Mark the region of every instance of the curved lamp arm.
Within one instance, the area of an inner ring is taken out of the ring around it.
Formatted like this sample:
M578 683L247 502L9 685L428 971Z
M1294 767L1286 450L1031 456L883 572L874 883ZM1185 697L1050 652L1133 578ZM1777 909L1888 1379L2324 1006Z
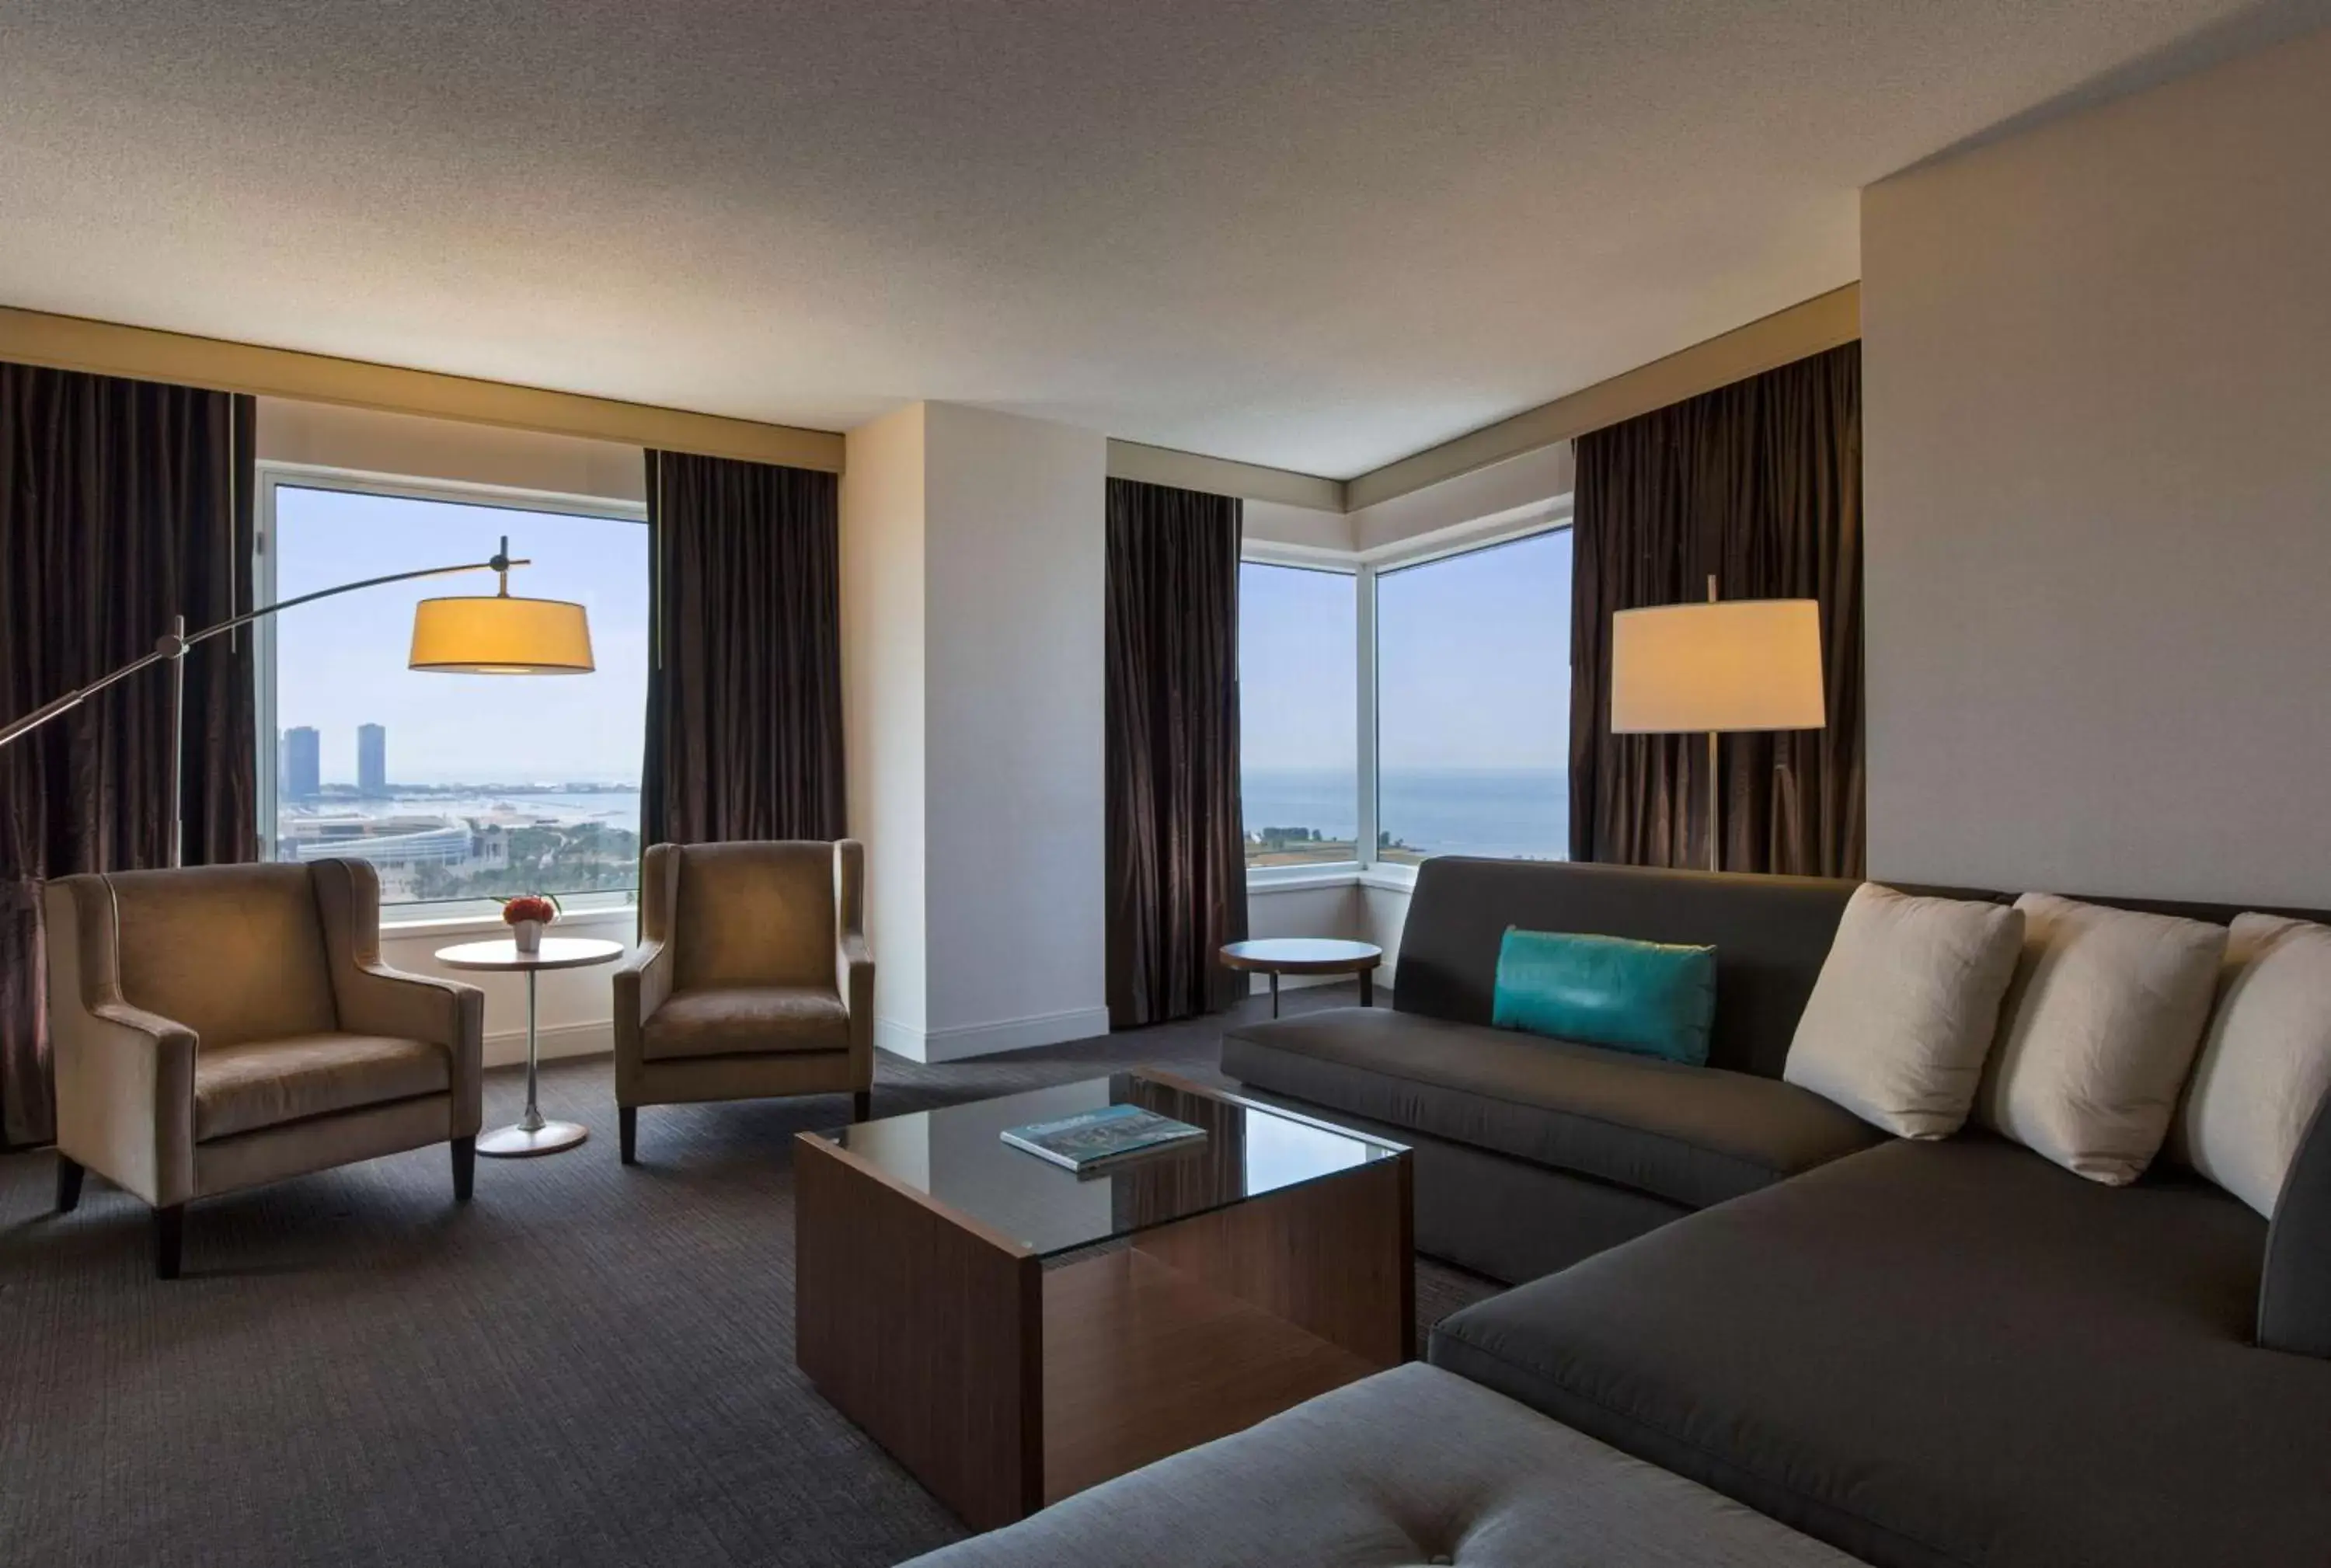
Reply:
M387 575L330 587L261 606L187 635L181 618L176 629L158 639L153 651L86 685L68 692L0 729L0 746L5 746L76 708L91 696L154 664L181 658L188 648L284 610L334 596L403 581L486 570L505 574L512 567L531 565L530 560L509 558L507 537L500 552L489 560Z

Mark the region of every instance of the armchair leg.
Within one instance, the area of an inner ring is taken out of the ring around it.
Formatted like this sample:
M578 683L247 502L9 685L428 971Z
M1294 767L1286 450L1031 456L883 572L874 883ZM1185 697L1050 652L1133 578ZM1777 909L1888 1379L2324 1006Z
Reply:
M157 1273L158 1278L166 1280L179 1278L181 1269L183 1222L185 1207L183 1203L158 1208L154 1211Z
M636 1149L638 1112L636 1107L619 1107L619 1120L620 1163L626 1165L636 1164Z
M852 1100L853 1109L852 1121L861 1122L871 1120L871 1088L853 1091Z
M57 1156L55 1210L57 1213L68 1213L75 1209L80 1200L85 1171L82 1165L60 1152Z
M453 1190L456 1202L469 1202L472 1195L477 1139L472 1136L452 1138L451 1145Z

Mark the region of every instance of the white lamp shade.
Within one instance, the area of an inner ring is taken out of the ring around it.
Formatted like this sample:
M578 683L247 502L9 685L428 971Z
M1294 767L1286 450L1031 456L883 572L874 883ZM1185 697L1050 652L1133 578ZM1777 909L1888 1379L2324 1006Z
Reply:
M499 595L430 598L416 604L408 666L414 670L478 674L577 674L593 672L595 664L585 608L576 603Z
M1772 731L1824 727L1825 708L1818 602L1812 600L1742 600L1652 607L1616 613L1613 619L1611 727L1613 733Z

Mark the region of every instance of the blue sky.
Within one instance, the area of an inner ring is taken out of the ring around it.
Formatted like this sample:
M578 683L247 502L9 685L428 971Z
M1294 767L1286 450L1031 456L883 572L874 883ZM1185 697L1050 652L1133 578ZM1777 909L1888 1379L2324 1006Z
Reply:
M1378 575L1379 742L1384 768L1564 768L1568 746L1571 534L1565 529ZM1352 768L1356 756L1356 693L1354 586L1349 575L1250 565L1242 575L1242 691L1244 766L1257 770Z
M412 672L406 667L414 605L421 597L493 593L495 578L484 572L370 589L286 612L277 620L278 728L309 725L319 729L323 781L354 783L357 725L385 724L391 783L638 782L646 670L648 532L643 524L282 486L278 489L277 597L287 598L354 579L490 556L506 532L514 555L537 563L511 573L512 594L579 601L587 609L597 672L574 677L479 677Z

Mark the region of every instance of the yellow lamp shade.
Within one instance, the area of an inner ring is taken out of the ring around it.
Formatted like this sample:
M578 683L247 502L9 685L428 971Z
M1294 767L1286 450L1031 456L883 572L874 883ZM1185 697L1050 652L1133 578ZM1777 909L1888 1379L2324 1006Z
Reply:
M503 595L430 598L420 602L415 609L408 667L415 670L478 674L581 674L595 670L585 608L576 603Z
M1611 728L1613 733L1735 732L1822 728L1826 723L1818 603L1808 600L1748 600L1669 605L1620 612L1613 617Z

